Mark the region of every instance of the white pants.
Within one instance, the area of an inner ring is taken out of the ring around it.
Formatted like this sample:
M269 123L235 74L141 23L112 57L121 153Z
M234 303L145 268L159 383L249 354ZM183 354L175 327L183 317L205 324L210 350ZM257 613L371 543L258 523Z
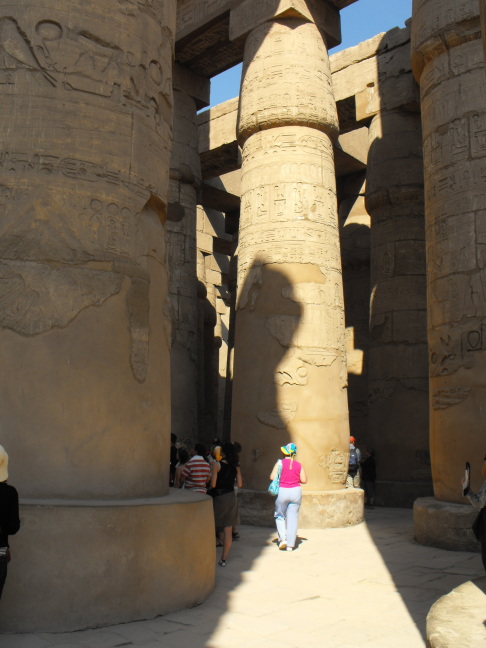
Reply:
M288 547L294 548L297 534L298 520L299 511L302 499L302 490L300 486L290 488L286 488L280 487L278 495L276 500L274 518L275 516L279 542L286 541Z

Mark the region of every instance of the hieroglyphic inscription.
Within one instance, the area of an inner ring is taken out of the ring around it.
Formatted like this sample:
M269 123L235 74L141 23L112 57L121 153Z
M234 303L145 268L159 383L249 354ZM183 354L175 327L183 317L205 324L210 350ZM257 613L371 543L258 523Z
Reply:
M220 15L229 10L234 3L234 0L206 0L202 2L199 0L178 0L177 5L177 33L179 34L190 29L192 26L197 25L206 19L210 20L216 16Z
M146 280L132 277L130 290L127 295L127 305L129 316L129 325L131 337L131 365L133 374L138 382L144 382L147 376L149 352L149 290L150 282Z
M318 350L316 354L324 356L319 363L317 359L311 364L332 364L325 361L326 354L323 350L342 350L343 346L341 331L337 325L340 319L338 310L334 311L330 309L314 307L309 307L304 308L303 314L299 317L290 315L272 315L267 317L266 325L271 334L285 347L298 347L306 351L312 349Z
M171 72L172 44L170 34L156 41L158 49L150 52L146 49L149 43L144 44L144 49L123 49L123 45L115 45L102 36L87 29L74 29L46 17L33 25L21 23L12 18L0 18L0 92L3 85L21 83L27 73L46 85L111 100L125 108L139 110L155 121L155 129L165 132L170 121L172 106L172 83ZM140 10L142 3L132 2L124 4L125 8L130 4ZM153 4L150 0L144 0L143 7Z
M457 117L445 128L440 128L434 131L424 141L424 153L430 162L428 169L428 173L435 173L436 169L462 161L486 156L486 113L477 113L461 117Z
M292 421L296 414L297 410L297 403L290 401L284 401L272 411L262 411L257 413L258 420L268 426L278 429L284 429L290 421Z
M457 23L469 21L479 16L478 3L474 0L441 0L441 2L426 0L415 0L414 7L414 17L415 23L419 26L413 34L413 45L414 49L418 47L426 41L432 36L437 34L446 29L452 27Z
M84 308L101 305L105 300L120 291L123 277L119 274L86 268L72 267L55 268L45 264L20 261L5 261L0 264L0 326L26 336L38 335L54 327L65 328Z
M349 452L342 452L333 449L329 454L319 458L319 466L328 473L331 483L338 484L344 484L346 480L347 471L349 460Z
M432 394L432 405L434 409L445 409L462 402L467 398L470 393L471 389L470 387L452 387L454 388L437 390Z
M120 12L125 15L136 17L145 13L149 15L154 15L159 20L162 25L167 25L172 27L176 17L172 15L173 10L170 3L166 2L166 0L116 0Z
M284 239L283 243L268 241L264 241L260 243L240 245L238 261L238 268L239 286L242 286L249 270L259 257L264 263L298 263L313 264L320 268L323 273L335 272L341 275L339 250L330 246L325 247L309 237L304 254L302 246L302 238L295 240L286 237L289 230L285 229L281 234Z
M315 126L333 132L337 130L337 113L333 93L328 55L321 35L314 24L290 20L282 23L274 22L264 23L250 34L245 44L245 65L241 92L238 131L240 143L260 130L278 126L291 125ZM300 64L294 63L297 57ZM315 131L316 137L320 131Z
M126 207L121 207L113 202L106 204L97 199L91 199L90 206L91 217L89 223L89 231L91 232L93 242L103 249L106 252L131 258L137 256L138 251L136 246L137 238L137 234L135 229L136 221L140 214L134 214L130 208Z
M486 351L486 325L482 323L473 328L469 323L470 328L468 329L463 326L459 331L451 327L447 332L432 329L429 335L430 361L430 370L431 376L436 376L449 375L461 368L470 368L474 366L476 353Z
M7 176L21 175L23 177L31 173L39 173L46 176L52 176L61 175L77 182L81 180L90 183L104 182L116 186L126 188L138 195L147 199L154 188L142 178L134 175L128 171L110 169L92 161L82 160L71 157L62 157L41 153L21 151L0 151L0 171Z
M292 220L306 220L328 224L334 220L336 199L333 191L318 185L309 185L308 183L294 182L295 183L279 184L268 186L262 184L251 190L245 192L242 198L244 206L253 206L255 210L254 224L258 224L259 220L276 222L289 220L289 213L293 216Z

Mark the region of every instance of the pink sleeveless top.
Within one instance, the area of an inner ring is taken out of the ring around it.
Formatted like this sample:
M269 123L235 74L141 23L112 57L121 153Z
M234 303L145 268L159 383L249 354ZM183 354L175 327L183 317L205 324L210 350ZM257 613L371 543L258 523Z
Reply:
M280 486L286 488L292 488L300 485L300 481L301 463L294 459L292 463L292 469L290 468L291 464L291 460L287 458L282 460L282 471L280 481Z

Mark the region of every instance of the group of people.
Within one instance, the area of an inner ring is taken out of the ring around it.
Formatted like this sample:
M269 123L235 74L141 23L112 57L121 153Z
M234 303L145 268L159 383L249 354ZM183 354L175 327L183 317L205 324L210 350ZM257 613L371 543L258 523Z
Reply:
M228 556L233 540L239 538L236 526L239 522L236 488L242 488L242 480L239 457L241 446L237 443L226 442L222 443L216 439L208 455L205 445L199 443L195 444L190 459L188 449L175 447L176 440L173 435L171 449L171 483L174 487L191 489L196 492L210 495L213 499L213 503L217 546L222 548L222 553L218 564L225 568ZM176 451L177 462L173 461L172 446Z
M175 447L175 439L173 435L171 447L171 483L177 487L192 488L195 492L208 493L213 499L217 546L222 546L222 553L218 564L224 568L234 538L239 536L235 527L239 522L236 488L242 488L242 479L239 457L241 446L236 443L216 441L208 455L203 444L196 443L190 457L187 449ZM302 484L307 484L307 476L303 465L296 459L297 447L293 442L280 448L283 457L276 462L269 477L279 482L274 514L277 531L277 545L280 550L292 551L296 544L299 512L302 500ZM14 487L8 484L8 454L0 445L0 599L7 575L7 566L10 559L9 536L14 534L20 529L19 504L18 493ZM480 510L473 529L481 545L481 553L483 565L486 571L486 454L483 460L481 473L485 480L480 490L476 494L470 490L469 471L462 480L463 495ZM361 466L364 485L370 503L374 502L374 482L376 475L373 452L370 448L363 461L358 453L358 466ZM350 449L359 452L355 445L355 439L350 437ZM369 474L373 475L373 489L369 490ZM372 468L370 473L366 469L367 462Z

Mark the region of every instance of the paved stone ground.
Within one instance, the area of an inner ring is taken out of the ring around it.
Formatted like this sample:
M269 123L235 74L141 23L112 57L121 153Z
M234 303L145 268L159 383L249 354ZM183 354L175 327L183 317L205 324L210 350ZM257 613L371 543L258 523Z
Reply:
M58 634L0 635L0 648L112 648L136 646L150 648L424 648L426 615L435 601L461 583L484 574L479 554L447 551L418 545L413 540L412 511L400 509L375 509L366 512L366 523L346 529L301 530L299 546L294 552L278 551L275 542L275 532L271 529L244 526L240 528L241 539L233 544L226 569L217 567L216 589L205 603L197 607L152 620L72 633Z

